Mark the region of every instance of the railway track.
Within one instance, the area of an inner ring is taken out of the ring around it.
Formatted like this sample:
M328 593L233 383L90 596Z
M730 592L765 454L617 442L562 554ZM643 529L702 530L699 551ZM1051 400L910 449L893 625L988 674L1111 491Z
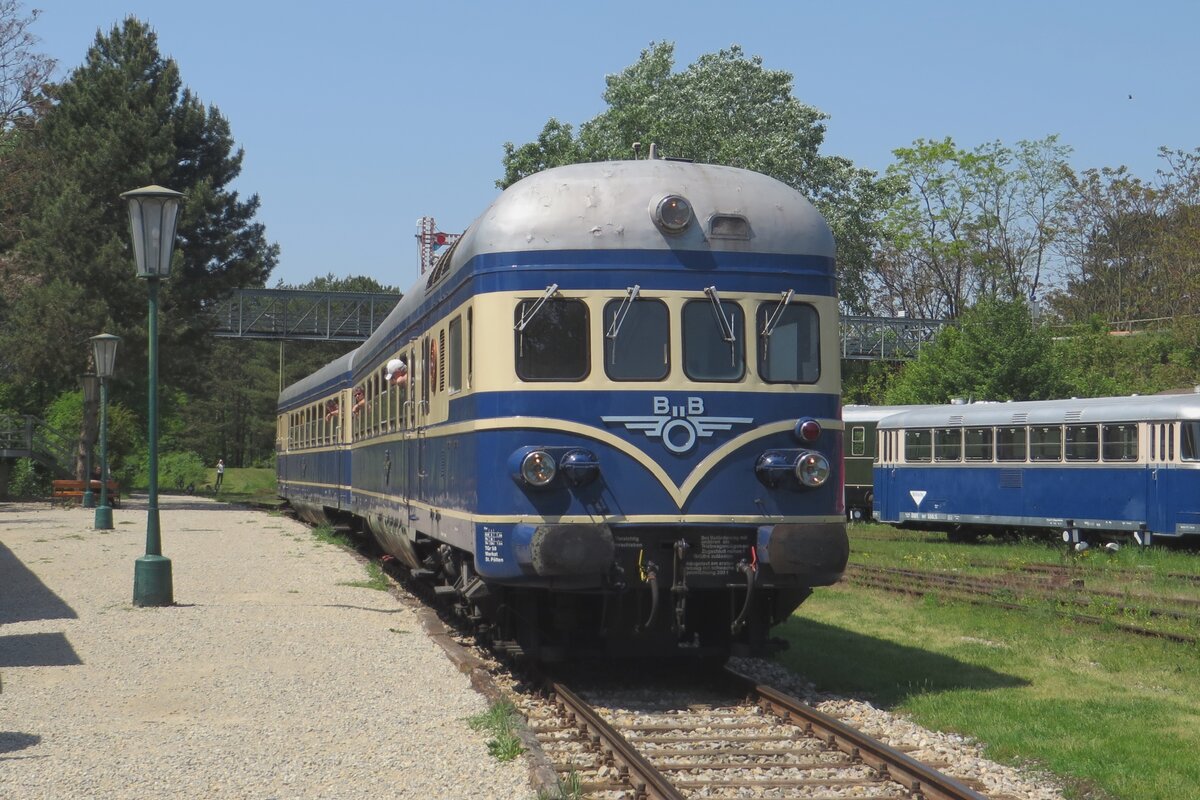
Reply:
M1084 614L1058 608L1054 604L1089 607L1092 601L1038 589L1022 588L1012 582L993 579L973 579L944 574L850 564L846 573L856 584L902 594L921 597L932 594L968 603L1025 612L1034 608L1016 601L1025 598L1042 603L1038 608L1053 615L1079 623L1109 627L1126 633L1194 645L1200 638L1193 635L1176 631L1148 628L1123 622L1113 617ZM1141 615L1194 625L1198 622L1195 614L1167 609L1137 606L1115 605L1109 610L1117 614ZM997 599L1006 591L1011 600Z
M783 693L727 669L722 696L695 703L695 692L654 704L651 709L631 711L600 700L590 701L560 682L548 683L549 710L531 716L528 725L558 773L563 797L614 800L682 800L686 798L760 797L829 800L833 798L920 798L924 800L988 800L982 793L938 771L937 765L924 764Z

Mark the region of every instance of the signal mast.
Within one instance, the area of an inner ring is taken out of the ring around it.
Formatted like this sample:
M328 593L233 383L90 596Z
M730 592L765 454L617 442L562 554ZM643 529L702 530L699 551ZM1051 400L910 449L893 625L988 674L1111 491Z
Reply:
M420 264L420 274L425 274L433 265L440 250L454 243L462 235L458 233L448 233L437 231L434 218L430 216L423 216L417 221L418 231L417 235Z

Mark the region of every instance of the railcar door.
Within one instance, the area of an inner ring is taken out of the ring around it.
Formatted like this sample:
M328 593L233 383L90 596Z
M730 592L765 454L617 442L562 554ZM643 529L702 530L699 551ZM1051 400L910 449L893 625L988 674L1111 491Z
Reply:
M430 336L424 336L420 342L418 363L416 370L411 370L410 374L417 378L416 394L413 405L415 413L412 434L415 444L410 471L411 480L409 492L410 504L414 501L421 503L427 502L428 472L427 466L428 454L427 430L432 379L431 342ZM419 509L410 508L410 521L419 517Z
M1172 500L1171 481L1172 477L1171 464L1174 459L1175 444L1174 439L1175 425L1171 423L1148 424L1148 432L1147 508L1146 521L1152 533L1174 534L1174 510Z
M414 459L413 448L413 429L415 422L415 366L414 353L411 349L401 353L400 358L410 367L405 381L400 387L398 422L399 439L397 443L399 481L396 489L404 519L408 520L412 516L410 507L413 475L411 465Z
M873 470L875 498L875 513L878 520L891 522L898 521L895 456L893 447L894 431L877 429L877 444L879 455L879 462Z

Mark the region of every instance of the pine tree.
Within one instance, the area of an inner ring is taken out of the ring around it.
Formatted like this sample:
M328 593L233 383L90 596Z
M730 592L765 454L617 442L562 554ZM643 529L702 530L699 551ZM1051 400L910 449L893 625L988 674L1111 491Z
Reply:
M123 337L121 357L123 377L136 387L144 387L144 371L131 366L145 363L146 287L135 275L126 209L119 194L147 184L160 184L185 193L172 275L162 286L160 309L160 382L186 390L197 390L205 378L193 369L200 352L212 346L204 334L203 306L238 286L262 286L276 262L279 248L267 242L263 225L254 221L260 203L256 195L242 201L229 185L241 171L242 150L235 150L229 123L214 106L205 107L182 83L176 62L159 54L155 32L132 16L105 34L98 32L83 64L51 92L53 104L38 125L29 145L40 151L49 166L35 190L19 258L25 274L44 287L58 282L84 289L74 316L92 320L95 330L71 328L50 302L22 316L37 321L33 329L1 331L0 337L34 338L44 346L27 362L12 365L28 379L61 383L63 377L43 371L46 362L72 365L59 371L80 371L87 353L81 341L104 328ZM51 385L43 393L54 394L62 385Z

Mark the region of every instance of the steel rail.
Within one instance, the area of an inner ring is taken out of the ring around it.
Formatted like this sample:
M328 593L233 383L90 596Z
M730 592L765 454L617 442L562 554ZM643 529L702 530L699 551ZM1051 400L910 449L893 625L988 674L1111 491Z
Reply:
M550 687L553 694L573 716L576 722L586 728L592 738L615 763L634 789L638 797L650 800L686 800L684 796L644 757L627 742L624 737L598 715L589 704L561 683L552 682Z
M750 690L761 707L787 721L802 726L822 740L877 771L881 777L899 783L915 795L930 800L986 800L986 798L958 781L850 727L836 719L802 703L797 699L765 685L761 685L728 667L727 672Z
M1108 598L1120 601L1139 600L1150 602L1176 603L1181 605L1200 606L1199 600L1166 596L1136 595L1084 587L1081 580L1079 585L1053 585L1042 582L1023 582L1006 578L942 573L856 564L851 566L851 571L887 576L897 576L917 582L937 584L970 592L986 594L996 589L1006 589L1027 598L1054 602L1085 608L1095 605L1090 596ZM1112 611L1120 613L1146 614L1151 617L1161 617L1190 622L1200 622L1200 615L1168 608L1151 606L1129 606L1121 602L1110 607Z
M1200 637L1174 632L1156 630L1128 624L1093 615L1075 613L1047 607L1029 606L988 598L981 593L964 587L947 586L940 589L930 583L906 576L881 573L872 574L862 570L851 569L847 571L856 573L855 582L859 585L914 596L922 597L937 592L946 598L971 604L1022 612L1039 611L1074 622L1099 626L1108 626L1116 630L1144 637L1161 639L1189 645L1200 643Z

